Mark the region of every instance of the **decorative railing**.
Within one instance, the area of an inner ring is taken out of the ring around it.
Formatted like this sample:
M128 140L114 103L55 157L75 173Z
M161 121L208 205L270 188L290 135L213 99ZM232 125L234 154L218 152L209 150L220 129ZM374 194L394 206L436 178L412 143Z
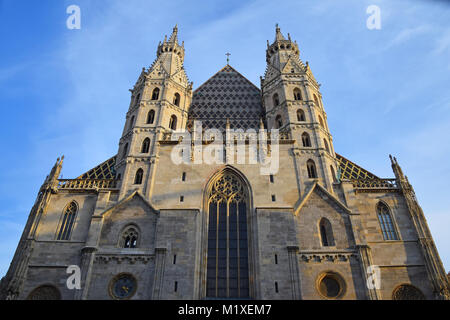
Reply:
M235 140L239 140L243 141L251 139L259 139L259 135L258 131L255 131L255 133L237 132L232 132L232 138ZM291 136L289 132L279 132L278 134L278 138L280 141L284 141L291 140ZM172 141L172 132L168 131L164 132L161 141L167 142ZM271 132L267 132L267 138L270 143L271 140ZM226 133L222 132L223 135L222 138L225 143L226 140ZM202 141L210 142L214 140L207 141L204 137L203 137Z
M397 182L396 184L396 179L354 179L356 180L352 180L354 188L357 189L371 189L375 190L380 189L378 190L393 189L398 189Z
M117 180L111 179L62 179L58 181L58 189L64 189L91 190L108 189L112 189L116 188Z

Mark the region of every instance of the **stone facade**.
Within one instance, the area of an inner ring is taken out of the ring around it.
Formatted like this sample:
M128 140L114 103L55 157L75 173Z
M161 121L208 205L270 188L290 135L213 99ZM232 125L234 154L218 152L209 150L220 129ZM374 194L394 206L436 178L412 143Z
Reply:
M297 42L285 38L277 26L274 43L267 45L267 68L259 89L228 64L194 92L183 67L184 45L178 43L178 27L158 45L156 60L150 68L143 70L132 91L131 101L117 155L74 180L59 180L63 159L59 159L41 187L8 272L1 282L0 299L195 299L224 298L279 299L449 299L449 282L423 214L412 188L395 158L390 157L395 179L381 179L335 152L319 87L308 64L301 61ZM172 158L184 140L174 138L177 129L188 128L204 151L215 142L211 138L195 136L195 121L203 121L203 129L236 129L261 131L268 128L279 128L279 142L271 135L267 146L257 146L272 155L278 150L279 170L271 174L261 174L261 161L251 165L250 140L244 143L245 161L239 162L230 151L234 138L226 140L226 161L222 163L198 163L202 156L190 143L187 148L193 148L190 162L175 164ZM79 266L81 289L68 289L68 266Z

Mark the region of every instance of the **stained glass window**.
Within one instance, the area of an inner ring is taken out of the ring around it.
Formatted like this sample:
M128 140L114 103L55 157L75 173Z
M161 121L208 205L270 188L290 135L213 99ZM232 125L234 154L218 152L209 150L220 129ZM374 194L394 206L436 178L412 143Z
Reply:
M226 173L214 183L209 199L208 251L207 254L207 297L220 298L249 298L249 293L248 240L247 235L247 198L245 189L239 178L230 173Z
M398 240L398 236L396 232L395 228L393 224L389 209L384 203L380 202L377 206L377 213L380 224L380 225L384 240Z
M77 210L77 205L73 200L72 202L68 204L64 210L61 224L59 230L57 238L57 240L69 240L73 227Z

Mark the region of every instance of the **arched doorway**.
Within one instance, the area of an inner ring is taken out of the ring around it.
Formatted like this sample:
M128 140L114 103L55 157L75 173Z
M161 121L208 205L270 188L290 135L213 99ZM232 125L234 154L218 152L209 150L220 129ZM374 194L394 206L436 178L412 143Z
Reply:
M249 280L250 276L249 259L249 226L248 222L250 205L249 191L246 183L237 173L230 169L225 169L213 177L208 185L205 195L206 225L207 248L206 255L206 298L219 299L233 298L238 299L250 298L251 293Z

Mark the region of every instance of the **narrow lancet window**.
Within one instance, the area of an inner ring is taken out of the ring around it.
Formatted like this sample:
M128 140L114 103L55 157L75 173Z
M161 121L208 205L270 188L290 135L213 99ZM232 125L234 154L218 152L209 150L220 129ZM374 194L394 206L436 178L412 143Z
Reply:
M141 153L145 153L145 154L149 152L150 144L150 139L148 138L146 138L143 142L141 150Z
M317 175L316 168L315 164L313 160L308 160L307 165L308 177L311 178L317 178Z
M154 110L150 110L147 117L147 124L153 124L155 116L155 112Z
M303 147L311 147L311 142L310 137L308 133L304 132L302 135L302 139Z
M177 124L177 117L174 115L172 115L169 122L169 128L173 130L176 130Z
M384 203L380 202L377 206L377 213L380 225L384 240L398 240L398 236L393 223L389 208Z
M136 173L134 184L138 185L142 184L143 176L143 171L142 169L138 169Z
M303 99L302 98L301 92L299 88L295 88L293 94L294 92L294 100L298 101Z
M323 217L320 221L319 226L322 246L333 246L335 245L334 240L334 238L331 224L328 219L324 218Z
M152 96L152 100L158 100L159 98L160 89L159 88L155 88L153 91Z
M78 209L77 204L73 201L67 205L64 210L57 238L57 240L69 240L71 235L75 220L76 214Z

